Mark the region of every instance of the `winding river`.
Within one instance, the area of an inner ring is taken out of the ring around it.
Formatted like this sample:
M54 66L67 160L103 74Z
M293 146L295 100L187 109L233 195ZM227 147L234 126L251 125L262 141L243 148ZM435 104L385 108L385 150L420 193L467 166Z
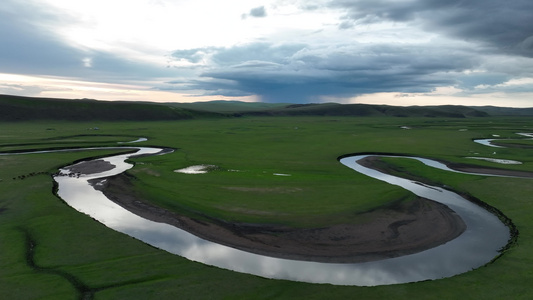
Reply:
M88 215L112 229L129 235L153 246L198 262L222 268L269 278L282 279L315 283L328 283L338 285L348 285L371 286L403 283L448 277L475 269L491 261L508 242L510 236L509 229L493 214L450 191L382 173L362 166L356 162L368 155L355 155L341 158L339 162L353 170L382 181L399 186L412 192L419 196L445 204L457 213L467 225L466 231L458 237L442 245L414 254L371 262L347 264L323 263L275 258L247 252L201 239L183 230L167 224L151 221L134 214L111 201L102 193L89 184L89 180L104 181L106 177L122 173L131 168L131 164L125 162L128 158L138 155L161 155L165 152L157 148L135 147L136 153L111 156L102 159L116 167L102 173L69 175L70 166L60 170L60 175L53 177L59 186L58 195L69 205L79 211ZM441 163L427 159L414 157L404 157L408 159L416 159L427 165L449 171L453 171Z

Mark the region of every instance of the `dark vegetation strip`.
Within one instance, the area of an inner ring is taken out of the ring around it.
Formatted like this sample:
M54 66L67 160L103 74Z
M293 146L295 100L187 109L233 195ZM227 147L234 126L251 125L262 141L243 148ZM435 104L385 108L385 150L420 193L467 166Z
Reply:
M23 180L30 177L41 175L54 175L49 172L32 172L27 174L21 175L19 175L12 178L12 180Z
M31 232L26 228L20 227L19 229L25 237L26 249L25 257L27 265L35 272L43 274L55 275L63 278L69 282L76 290L78 294L78 299L85 300L89 300L94 299L95 293L109 289L123 287L129 285L133 285L141 283L147 283L147 282L160 280L166 278L163 276L155 276L134 280L130 280L123 282L95 287L91 287L86 284L78 277L68 272L54 268L40 266L35 260L35 250L38 245Z
M522 144L516 143L500 143L496 141L495 141L490 142L494 145L502 147L510 148L529 149L533 148L533 145ZM526 139L529 140L531 139Z
M140 137L137 135L124 135L102 134L80 134L76 135L62 136L56 137L52 137L41 139L42 142L18 143L0 144L0 147L15 147L38 146L43 146L52 143L49 141L60 142L63 144L77 144L75 145L84 144L107 143L111 142L112 143L116 143L116 141L89 141L91 140L83 141L63 141L68 139L84 137L116 137L135 138L135 139ZM15 150L1 151L4 153L11 153L19 151L29 151L26 149L22 150Z
M504 253L513 247L518 245L519 230L509 217L508 217L500 210L473 196L466 192L459 192L459 195L472 202L478 205L498 217L502 223L503 223L509 228L510 234L510 238L507 244L503 248L499 250L500 254L491 260L489 263L492 263L502 256ZM446 189L445 187L441 185L442 188Z
M93 299L95 290L91 288L84 283L77 277L67 272L53 268L48 268L40 266L36 263L34 255L35 255L35 249L37 246L36 240L28 229L24 228L18 228L24 234L25 238L26 245L25 246L26 252L25 254L26 264L36 272L45 274L56 275L61 277L68 281L77 291L80 299Z
M123 137L132 138L136 138L140 137L137 135L133 135L115 134L77 134L75 135L59 136L51 137L43 139L44 140L60 140L73 138L84 137Z
M86 151L88 150L86 146L79 146L77 147L54 147L38 148L22 149L18 150L2 151L3 154L21 154L25 153L32 154L28 152L47 151ZM135 149L127 149L128 146L120 146L113 147L107 146L103 146L101 150L122 150L120 149L127 150L122 154L131 153L138 151ZM86 159L82 159L78 161L85 160ZM98 148L97 146L93 148ZM104 157L110 155L105 155ZM46 144L42 144L43 146Z

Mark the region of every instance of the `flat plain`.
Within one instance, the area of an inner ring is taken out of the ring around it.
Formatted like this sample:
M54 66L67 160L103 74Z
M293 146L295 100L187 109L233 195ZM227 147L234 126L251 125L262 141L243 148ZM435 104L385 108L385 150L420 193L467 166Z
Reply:
M533 150L530 142L515 133L533 131L533 121L528 117L433 118L306 116L292 117L245 117L238 118L214 118L175 121L109 122L30 121L0 123L0 152L103 146L107 147L144 137L149 140L135 145L175 148L172 154L132 159L136 166L127 173L133 180L132 192L148 202L183 215L245 223L279 224L297 228L312 228L350 222L357 224L359 214L402 201L413 201L412 195L401 189L358 174L340 164L336 158L349 153L394 153L432 158L450 162L525 171L533 171ZM283 299L365 298L423 299L464 298L476 299L527 298L531 293L533 236L531 195L533 191L531 179L505 178L459 174L435 170L405 159L388 159L387 163L397 172L413 178L421 178L474 197L499 210L512 221L519 231L518 239L496 260L481 268L449 278L408 284L370 287L338 286L267 279L202 265L154 248L110 229L71 208L55 195L52 176L61 167L81 159L104 156L121 150L92 150L86 151L0 156L0 298L37 299L71 299L75 298L114 299ZM505 138L504 143L515 145L508 148L493 148L474 143L473 138ZM217 166L206 174L194 175L173 172L178 169L201 164ZM518 165L504 165L466 158L471 156L510 159L522 162Z

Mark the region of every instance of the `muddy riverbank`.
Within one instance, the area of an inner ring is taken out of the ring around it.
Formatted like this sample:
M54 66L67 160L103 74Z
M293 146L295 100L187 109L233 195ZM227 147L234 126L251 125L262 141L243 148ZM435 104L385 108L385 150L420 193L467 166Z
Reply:
M108 198L130 211L146 219L173 225L208 240L228 246L258 254L282 258L323 262L351 263L373 261L415 253L440 245L459 236L466 229L465 222L446 206L430 200L419 198L413 201L398 201L397 205L361 214L354 218L354 224L339 224L327 227L302 229L272 224L254 224L232 223L203 216L197 219L184 216L150 204L134 194L130 178L123 174L109 178L104 182L97 180L93 182L94 186L103 192ZM356 220L369 220L360 224Z

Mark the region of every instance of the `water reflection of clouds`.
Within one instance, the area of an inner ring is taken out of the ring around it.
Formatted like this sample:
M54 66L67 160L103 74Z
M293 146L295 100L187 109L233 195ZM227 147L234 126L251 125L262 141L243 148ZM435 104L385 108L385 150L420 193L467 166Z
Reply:
M125 142L118 142L118 144L128 144L137 143L147 141L149 140L146 138L139 138L136 140Z
M490 261L506 243L508 238L508 229L491 214L449 191L437 191L432 187L426 187L407 180L398 178L365 168L356 163L354 157L341 160L343 164L372 177L405 187L430 198L438 197L453 209L460 214L467 224L467 230L459 237L443 245L418 253L379 261L353 264L333 264L281 259L254 254L204 240L173 226L144 219L128 211L107 199L103 194L89 186L86 178L56 177L59 184L59 195L70 205L80 211L90 215L107 226L136 238L156 247L192 260L223 268L270 278L284 279L317 283L329 283L341 285L360 285L367 286L411 282L452 276L478 267ZM104 159L118 166L114 169L91 177L111 176L112 172L119 173L131 167L123 161L130 155L122 155L114 158ZM159 149L145 151L155 154Z
M473 141L482 145L497 148L505 148L502 146L500 146L492 144L492 141L497 140L499 139L477 139Z

